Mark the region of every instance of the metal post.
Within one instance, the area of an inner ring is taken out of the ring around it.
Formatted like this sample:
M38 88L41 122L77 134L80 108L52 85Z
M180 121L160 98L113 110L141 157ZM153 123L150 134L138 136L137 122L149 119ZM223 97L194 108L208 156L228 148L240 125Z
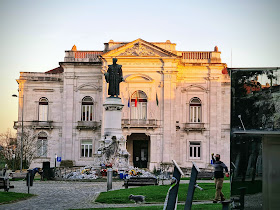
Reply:
M107 171L107 191L111 190L112 188L112 181L113 171L110 167Z
M28 172L28 193L29 195L30 185L30 180L31 182L30 176L31 174L29 169Z
M21 125L22 129L21 136L21 161L20 172L22 172L23 166L23 134L24 136L23 131L23 120L24 106L24 95L22 95L22 121Z
M56 176L56 166L57 158L57 154L55 154L55 162L54 175L54 179Z

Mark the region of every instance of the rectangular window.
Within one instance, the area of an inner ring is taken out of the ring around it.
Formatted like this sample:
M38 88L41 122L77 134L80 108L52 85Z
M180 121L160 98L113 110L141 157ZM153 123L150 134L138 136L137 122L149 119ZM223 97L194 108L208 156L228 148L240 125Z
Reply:
M42 139L38 139L37 144L37 153L38 157L47 157L47 140L45 139L40 138Z
M131 104L131 119L139 119L146 120L147 118L147 102L139 102L137 103L137 107L135 107L135 100L133 101L132 99Z
M47 121L48 119L47 120L48 112L48 105L39 105L39 121Z
M93 105L82 105L82 121L93 121Z
M198 123L201 122L201 106L190 106L190 122Z
M92 140L82 140L81 145L81 157L92 157Z
M201 159L201 143L199 142L190 142L189 148L190 154L189 152L190 156L189 155L190 159Z

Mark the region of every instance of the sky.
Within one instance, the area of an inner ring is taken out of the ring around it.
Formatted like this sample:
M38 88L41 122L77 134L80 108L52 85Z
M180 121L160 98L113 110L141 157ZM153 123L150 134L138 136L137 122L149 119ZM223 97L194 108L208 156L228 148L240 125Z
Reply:
M18 86L16 81L19 77L20 72L44 72L57 67L64 58L65 50L71 50L72 46L76 45L78 50L103 50L104 44L111 39L115 41L132 41L140 38L150 42L164 42L168 40L177 44L176 50L193 51L213 51L214 46L218 46L221 53L222 62L227 63L229 67L280 67L280 0L274 0L171 0L143 0L139 1L125 0L114 1L110 0L105 1L87 0L32 0L0 0L0 69L1 75L0 90L0 134L10 129L14 132L13 121L17 121L18 105L18 99L11 96L18 93Z

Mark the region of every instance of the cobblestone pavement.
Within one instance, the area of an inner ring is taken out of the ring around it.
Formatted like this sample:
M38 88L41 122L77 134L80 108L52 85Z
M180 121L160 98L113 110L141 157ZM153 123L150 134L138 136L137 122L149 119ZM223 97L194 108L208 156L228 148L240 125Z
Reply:
M262 193L257 193L259 194L249 195L245 195L245 199L244 197L245 203L245 209L252 210L260 210L264 209L262 207L263 204Z
M0 210L5 209L16 209L31 210L41 209L39 210L48 209L54 209L58 210L63 209L88 208L94 208L117 207L133 207L137 205L133 204L97 204L93 202L100 192L103 192L107 190L107 182L85 182L63 181L35 181L32 187L30 187L30 193L38 195L30 199L9 204L0 205ZM27 193L27 187L25 181L15 181L10 184L15 186L15 189L11 188L9 192L16 192ZM123 182L113 182L113 190L119 189L123 189ZM198 183L213 182L213 180L207 180L203 181L198 180ZM188 180L181 180L181 183L188 183ZM166 180L163 184L170 184L170 181ZM148 205L161 205L159 204L145 204ZM208 203L207 201L202 203Z
M30 189L30 193L38 195L30 199L17 202L16 203L0 205L0 209L22 209L26 210L45 209L59 209L82 208L93 207L92 201L95 197L98 192L106 191L107 187L107 182L81 182L59 181L47 181L41 182L36 180L33 185ZM11 187L10 192L18 192L27 193L27 187L25 181L16 181L10 183L16 187L13 190ZM122 188L123 182L113 182L113 189L118 189Z

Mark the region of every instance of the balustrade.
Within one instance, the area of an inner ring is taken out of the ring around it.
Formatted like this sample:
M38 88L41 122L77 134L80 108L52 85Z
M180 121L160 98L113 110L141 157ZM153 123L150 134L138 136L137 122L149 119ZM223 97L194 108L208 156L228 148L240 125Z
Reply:
M104 54L103 53L103 51L66 51L65 53L65 57L64 61L67 62L100 62L99 54L100 55Z
M144 128L149 127L158 127L157 122L159 122L155 119L122 119L122 126L125 127L146 127Z
M182 58L185 59L201 59L199 60L206 59L210 59L211 57L211 52L183 52L182 54Z

